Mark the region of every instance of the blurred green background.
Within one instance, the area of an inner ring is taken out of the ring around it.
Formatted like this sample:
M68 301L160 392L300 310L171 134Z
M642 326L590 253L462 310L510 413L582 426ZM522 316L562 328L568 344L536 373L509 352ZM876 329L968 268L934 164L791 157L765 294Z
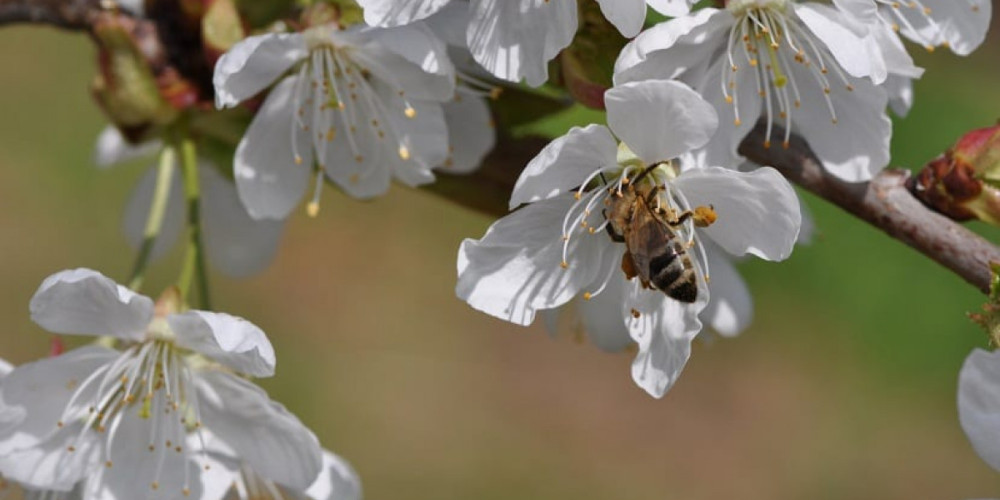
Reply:
M755 326L738 338L698 345L682 379L662 401L650 398L630 381L630 355L609 355L566 338L551 339L540 325L522 329L477 313L453 296L455 252L463 237L479 237L491 221L422 192L395 187L390 195L371 203L356 202L328 189L319 218L296 217L290 222L276 262L264 275L240 281L213 274L215 308L252 319L269 333L278 353L278 374L260 383L312 427L327 447L348 458L361 473L368 499L719 499L968 498L1000 495L1000 475L978 459L959 428L954 402L958 368L971 348L985 345L985 336L964 317L984 301L976 290L924 257L816 199L805 195L819 228L817 238L782 264L749 261L742 267L757 299ZM123 203L149 161L101 172L90 163L94 140L104 123L86 88L94 71L94 50L86 37L42 28L0 29L0 110L0 316L4 321L0 355L19 364L46 355L50 336L28 320L27 301L45 275L65 268L91 267L124 281L134 256L120 232ZM964 59L943 50L917 56L929 72L916 86L917 102L910 118L896 123L893 164L914 168L940 153L965 130L990 125L1000 118L1000 30L995 29L981 50ZM145 291L152 294L171 282L179 264L177 253L157 265ZM1000 233L974 226L999 242Z

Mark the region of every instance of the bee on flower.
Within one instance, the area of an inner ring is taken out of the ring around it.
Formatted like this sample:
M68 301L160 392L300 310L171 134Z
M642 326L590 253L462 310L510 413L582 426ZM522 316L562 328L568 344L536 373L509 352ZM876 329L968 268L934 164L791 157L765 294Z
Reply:
M480 240L464 240L459 253L457 295L478 310L520 325L532 324L538 312L560 308L576 298L588 334L600 345L619 348L633 341L639 346L632 370L634 381L651 395L661 398L677 379L690 354L690 344L702 328L702 317L724 326L733 310L724 304L743 303L744 288L730 262L718 254L753 255L770 260L782 260L790 254L802 221L797 198L788 182L772 168L762 168L748 174L695 162L683 168L673 160L707 143L719 123L711 106L684 84L674 81L649 80L617 86L605 94L609 127L597 125L574 129L551 143L522 171L509 202L513 212L494 223ZM717 275L709 270L717 263L723 270ZM721 298L724 307L707 307Z

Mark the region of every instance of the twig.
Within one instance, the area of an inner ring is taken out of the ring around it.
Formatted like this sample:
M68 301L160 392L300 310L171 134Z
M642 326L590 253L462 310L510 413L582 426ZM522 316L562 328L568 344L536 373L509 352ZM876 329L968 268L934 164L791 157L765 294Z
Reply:
M1000 262L1000 248L952 220L931 210L911 195L905 184L911 173L894 168L885 170L868 183L847 183L826 173L806 142L793 134L789 149L778 147L764 148L764 129L759 126L743 140L739 152L757 164L773 166L793 183L797 184L903 242L949 269L985 293L989 292L990 274L989 262ZM774 131L779 137L784 131Z

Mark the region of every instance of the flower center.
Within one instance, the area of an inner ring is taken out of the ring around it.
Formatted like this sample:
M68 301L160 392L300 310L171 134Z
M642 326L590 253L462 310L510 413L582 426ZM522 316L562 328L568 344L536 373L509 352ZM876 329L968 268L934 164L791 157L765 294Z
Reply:
M174 338L169 329L157 329L155 320L148 335L149 340L126 349L118 358L96 370L76 388L57 425L59 427L79 422L83 424L75 441L66 449L71 453L75 452L80 441L87 433L94 432L101 434L104 447L105 467L113 467L116 447L137 445L133 443L116 443L117 431L125 419L136 418L150 421L150 433L147 445L148 451L155 456L156 469L150 487L154 490L160 489L160 477L166 460L178 455L184 458L189 451L184 448L188 434L193 431L200 437L201 422L196 393L189 364L181 351L168 338ZM180 492L186 496L190 494L190 479L185 465L185 476Z
M604 233L614 241L632 245L626 233L637 229L638 219L636 212L640 206L651 211L652 218L647 219L648 223L667 225L669 231L684 248L698 247L701 267L707 276L707 259L701 246L696 243L695 225L710 225L714 220L714 214L709 207L699 207L693 210L683 194L672 187L671 182L676 176L675 166L670 162L647 166L626 150L624 155L619 153L618 163L594 171L574 194L576 200L564 217L562 229L563 249L561 267L569 269L568 256L584 237ZM603 291L617 268L611 265L595 290L584 293L583 297L588 300Z
M308 207L310 215L318 213L323 171L332 155L354 158L354 165L337 165L354 171L349 177L351 183L358 183L375 172L374 168L364 167L379 160L367 157L390 142L402 161L411 159L411 151L394 124L399 117L414 119L418 113L405 98L405 94L398 82L381 80L375 77L368 66L380 64L377 60L362 53L348 43L337 43L338 28L324 25L312 28L304 32L310 56L298 71L294 92L294 100L297 110L291 125L291 139L295 164L301 165L304 159L298 150L300 142L310 143L313 149L318 167L313 198ZM331 144L341 135L350 153L331 150Z
M752 71L759 96L764 99L767 127L764 146L770 147L775 115L784 122L785 133L782 146L788 148L793 122L793 112L803 105L799 85L818 85L823 91L823 102L832 122L836 124L838 120L831 94L840 84L848 91L853 91L853 87L826 47L794 17L787 14L787 0L738 0L727 6L736 18L729 34L726 50L728 65L722 64L722 92L726 102L732 105L734 112L734 125L739 126L742 122L739 110L737 80L741 71ZM810 76L803 82L797 81L796 72L804 70Z

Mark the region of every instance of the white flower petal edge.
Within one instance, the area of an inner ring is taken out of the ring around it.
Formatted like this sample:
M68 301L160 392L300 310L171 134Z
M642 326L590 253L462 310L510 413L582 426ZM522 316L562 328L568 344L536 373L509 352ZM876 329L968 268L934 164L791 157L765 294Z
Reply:
M44 328L54 333L84 335L106 335L125 340L140 340L153 315L153 301L147 297L137 294L95 271L83 268L63 271L49 277L44 281L31 299L30 306L32 320Z
M199 178L204 192L202 214L204 229L204 240L207 256L212 265L226 275L236 277L246 277L263 271L273 260L284 230L284 222L272 220L256 220L250 217L240 200L237 189L233 182L224 178L214 166L206 164L199 167Z
M313 500L362 500L362 491L360 479L356 471L346 460L331 452L323 449L323 466L315 482L305 492L308 497Z
M605 93L605 100L609 127L636 155L648 164L669 160L678 157L682 154L706 144L718 128L718 117L713 107L688 86L680 82L664 80L648 80L640 82L633 82L617 85Z
M157 140L135 145L127 141L117 127L109 125L104 128L99 135L96 143L93 158L94 163L101 168L105 168L134 159L145 157L154 153L162 147L161 142Z
M7 375L0 386L0 420L4 424L0 430L0 471L5 477L32 488L68 491L98 464L96 460L100 452L93 442L77 443L75 429L59 428L57 424L66 407L72 402L79 384L95 371L115 360L119 356L115 351L98 346L88 346L68 352L62 355L20 365ZM71 443L77 446L75 453L65 453Z
M635 37L641 30L646 17L647 0L597 0L600 8L605 17L627 38Z
M966 359L960 371L957 402L960 422L963 429L979 456L993 468L1000 471L1000 402L1000 351L991 352L976 348Z
M358 5L364 10L365 23L374 26L396 26L403 25L429 17L451 2L451 0L357 0Z
M703 241L706 246L706 252L711 274L711 281L708 285L712 299L700 315L701 320L710 326L712 330L724 337L733 337L739 334L749 326L753 319L753 300L750 292L735 266L732 258L711 242Z
M305 58L308 52L304 38L296 34L267 34L248 37L220 57L216 64L213 77L213 85L216 90L216 106L221 108L234 106L260 92L273 83L297 62Z
M520 175L513 189L509 206L512 210L522 204L550 198L578 186L596 170L616 162L617 142L606 126L594 124L582 128L574 126L564 135L551 141L536 157L532 159Z
M566 269L562 268L564 244L560 229L563 219L576 200L571 194L562 195L530 204L497 221L480 240L465 239L459 248L457 296L475 308L492 315L520 325L532 324L537 310L554 308L567 302L598 278L600 257L610 244L610 239L572 239L567 255Z
M495 127L491 113L485 99L479 96L458 91L454 99L443 106L445 120L447 124L450 148L450 153L439 169L444 172L460 174L469 173L477 169L489 152L493 150L496 143Z
M797 239L801 225L801 213L798 198L788 181L773 168L763 167L748 174L718 167L688 169L674 181L674 185L681 190L693 206L712 205L719 219L709 227L702 229L713 241L732 255L741 256L748 253L763 259L775 261L783 260L790 255Z
M256 377L269 377L273 375L276 361L273 348L262 330L247 320L226 314L194 310L179 314L168 315L167 321L176 336L177 345L203 354L240 372Z
M541 86L548 78L548 62L571 43L577 29L577 7L574 1L531 1L527 2L504 0L475 0L472 4L472 12L467 34L468 46L476 61L496 77L515 82L525 80L529 86Z
M295 490L305 490L314 482L321 470L321 449L315 436L294 416L281 405L270 400L264 391L247 381L227 373L210 371L204 373L198 384L199 399L205 425L231 448L256 472L265 478Z

